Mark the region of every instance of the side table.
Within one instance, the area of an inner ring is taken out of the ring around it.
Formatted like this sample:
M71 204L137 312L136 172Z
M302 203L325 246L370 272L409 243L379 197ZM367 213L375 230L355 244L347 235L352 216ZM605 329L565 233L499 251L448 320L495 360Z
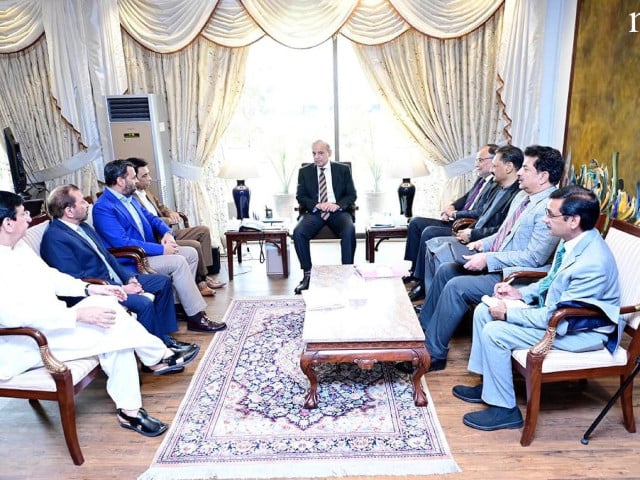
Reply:
M406 225L399 226L379 227L371 226L367 227L365 233L365 259L371 263L375 263L375 251L377 251L380 243L385 240L395 238L406 238L408 229Z
M238 263L242 263L242 251L241 247L242 243L249 241L262 241L270 243L277 247L282 259L283 276L287 278L289 274L288 255L288 247L287 242L288 230L284 229L268 229L261 231L225 231L228 266L228 273L229 281L233 281L233 267L234 253L237 253Z

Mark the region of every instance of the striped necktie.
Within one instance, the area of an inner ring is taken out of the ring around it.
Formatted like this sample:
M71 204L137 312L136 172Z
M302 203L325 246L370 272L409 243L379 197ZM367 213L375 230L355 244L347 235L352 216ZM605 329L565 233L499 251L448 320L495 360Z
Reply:
M539 281L539 304L540 306L544 305L547 293L550 286L556 276L561 265L565 254L565 246L564 241L558 248L554 260L553 264L546 277Z
M487 180L483 178L477 181L472 190L469 194L465 203L462 210L469 210L473 207L478 196L483 187Z
M328 202L327 186L325 174L324 172L325 168L320 168L319 181L318 179L319 185L319 199L320 203L324 203ZM326 221L329 218L330 214L329 212L321 212L321 218Z
M503 222L495 237L494 241L490 247L489 251L493 252L500 251L503 242L506 237L511 231L514 225L519 217L530 203L530 198L528 195L512 215Z

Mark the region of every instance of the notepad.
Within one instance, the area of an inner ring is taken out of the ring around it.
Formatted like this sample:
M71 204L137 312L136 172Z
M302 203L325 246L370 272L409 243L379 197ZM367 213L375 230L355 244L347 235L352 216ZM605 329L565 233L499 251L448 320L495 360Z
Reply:
M494 307L498 305L500 301L504 302L507 308L527 308L531 307L521 300L511 299L507 298L503 299L499 299L493 296L485 295L481 299L482 303L483 303L490 307Z

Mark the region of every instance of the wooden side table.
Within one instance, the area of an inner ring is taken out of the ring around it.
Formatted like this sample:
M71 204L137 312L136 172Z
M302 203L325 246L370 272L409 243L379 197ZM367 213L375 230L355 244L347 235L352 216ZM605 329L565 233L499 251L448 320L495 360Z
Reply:
M385 240L395 238L406 238L408 229L406 225L401 226L383 227L376 227L370 226L366 228L365 235L365 258L371 263L375 263L375 251L377 251L380 243Z
M234 253L237 253L238 263L242 263L242 252L241 247L242 243L250 241L262 241L270 243L277 247L282 259L283 276L287 278L289 274L288 255L288 247L287 242L288 230L284 229L276 230L250 231L225 231L227 253L229 281L233 281L233 267Z

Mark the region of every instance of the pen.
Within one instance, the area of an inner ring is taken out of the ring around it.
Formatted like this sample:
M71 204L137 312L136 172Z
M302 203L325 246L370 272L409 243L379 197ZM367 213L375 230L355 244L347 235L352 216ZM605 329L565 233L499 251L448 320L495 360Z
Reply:
M515 277L513 277L508 280L502 283L507 283L505 284L510 285L515 279Z

